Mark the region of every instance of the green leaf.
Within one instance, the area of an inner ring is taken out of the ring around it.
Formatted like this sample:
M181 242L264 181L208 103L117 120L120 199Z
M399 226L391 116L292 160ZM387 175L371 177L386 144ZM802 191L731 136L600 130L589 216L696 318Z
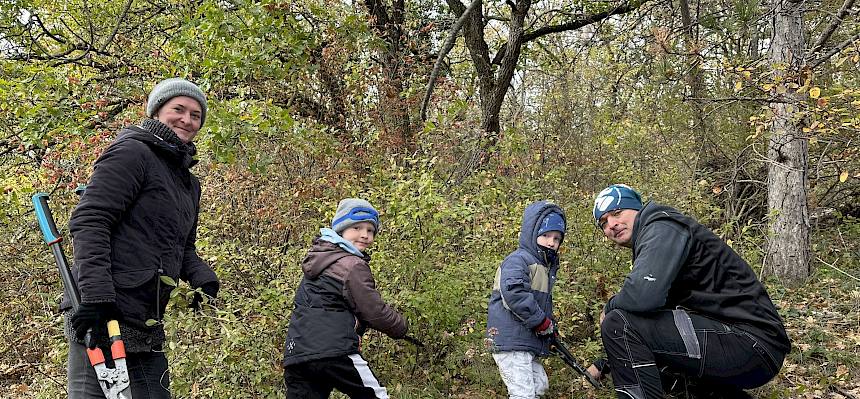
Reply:
M163 283L169 285L167 286L175 287L178 285L177 284L175 280L168 276L163 275L158 277L160 278L160 279Z
M145 325L149 327L151 327L159 323L158 322L158 321L153 319L149 319L145 321Z

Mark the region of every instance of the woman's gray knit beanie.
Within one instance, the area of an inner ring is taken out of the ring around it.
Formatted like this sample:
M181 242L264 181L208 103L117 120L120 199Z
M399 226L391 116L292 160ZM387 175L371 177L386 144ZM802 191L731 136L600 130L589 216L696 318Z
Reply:
M151 91L147 99L146 112L147 117L154 118L160 108L171 99L178 96L186 96L194 99L200 104L202 112L201 119L201 127L205 121L207 112L207 101L204 93L197 85L181 78L170 78L161 81Z

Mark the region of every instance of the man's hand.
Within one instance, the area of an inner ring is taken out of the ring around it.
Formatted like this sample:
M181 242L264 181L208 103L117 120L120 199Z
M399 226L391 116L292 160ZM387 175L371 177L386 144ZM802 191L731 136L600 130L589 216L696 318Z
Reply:
M604 376L611 372L609 363L606 358L599 358L587 368L587 372L596 380L600 380Z
M603 325L602 324L605 318L605 314L603 310L601 310L599 318L599 325Z
M554 324L551 319L545 318L543 322L539 325L533 329L539 336L544 336L552 334L554 331Z
M596 380L600 380L602 377L602 375L599 369L593 364L588 367L586 371Z

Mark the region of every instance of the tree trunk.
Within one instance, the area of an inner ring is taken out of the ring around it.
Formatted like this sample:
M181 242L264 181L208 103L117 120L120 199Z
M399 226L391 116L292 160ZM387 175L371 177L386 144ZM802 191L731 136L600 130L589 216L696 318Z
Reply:
M404 90L402 61L402 54L398 53L387 53L384 58L383 73L383 88L381 108L381 113L384 129L385 141L394 148L406 148L410 153L416 144L414 140L408 102L403 96Z
M705 93L696 30L696 26L691 17L689 0L679 0L679 6L682 20L686 47L687 66L689 70L685 77L689 90L694 116L694 120L690 128L702 146L699 152L699 160L704 166L705 173L711 174L719 170L717 156L717 147L712 138L713 134L711 127L706 124L705 103L704 97Z
M807 191L806 182L808 151L807 140L801 135L804 121L799 112L803 97L790 88L778 100L770 105L774 118L768 152L768 205L771 218L771 239L767 249L767 261L775 273L786 283L792 285L803 282L809 276L810 252L809 233L810 227L807 203ZM780 0L774 12L774 27L771 51L772 69L785 78L785 83L796 82L802 85L801 69L803 61L802 1Z
M380 111L383 130L383 139L386 143L387 147L394 150L404 148L410 153L415 145L413 134L408 102L404 95L404 83L409 73L404 61L404 34L403 29L405 18L405 0L393 0L390 6L383 0L365 0L372 27L377 36L385 42L385 48L381 57L382 61L383 80L381 84Z

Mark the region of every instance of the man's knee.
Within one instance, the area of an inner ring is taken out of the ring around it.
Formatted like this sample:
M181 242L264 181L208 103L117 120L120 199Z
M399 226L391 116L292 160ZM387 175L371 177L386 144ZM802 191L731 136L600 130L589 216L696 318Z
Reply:
M604 340L621 336L624 330L626 322L626 311L618 309L614 309L605 315L604 319L600 326L601 335Z

